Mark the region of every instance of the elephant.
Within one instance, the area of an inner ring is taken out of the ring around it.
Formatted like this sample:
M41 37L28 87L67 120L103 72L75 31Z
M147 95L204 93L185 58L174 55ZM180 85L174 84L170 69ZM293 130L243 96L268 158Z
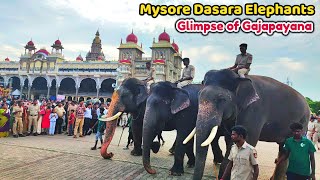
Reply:
M124 80L118 90L115 91L112 96L110 106L107 115L100 120L106 121L106 130L105 139L100 151L102 157L106 159L113 158L113 152L108 153L107 149L111 142L117 125L117 119L121 116L123 112L131 113L132 117L132 128L134 144L134 148L131 152L131 155L138 156L142 155L142 150L141 146L142 142L142 125L143 117L145 109L145 103L148 95L146 87L143 82L135 78L129 78Z
M247 75L244 79L239 77L236 73L228 69L211 70L206 73L203 81L204 87L199 94L199 108L197 118L195 131L196 137L196 159L193 179L198 180L202 178L207 154L208 146L214 138L217 127L221 127L223 123L229 124L229 127L226 127L230 134L230 124L243 125L247 130L248 134L246 140L251 145L255 147L259 140L267 142L275 142L279 144L279 152L278 157L283 151L283 146L285 139L289 137L291 132L289 127L291 123L300 122L306 131L308 121L310 117L310 109L304 97L298 92L289 86L269 77L256 75ZM227 149L224 160L220 167L219 178L223 175L225 167L228 163L228 158L232 143L230 138L226 138L230 141L227 144ZM281 170L285 169L287 162L277 166L275 170L275 180L284 175Z
M150 148L154 138L163 131L170 131L176 129L177 131L177 135L175 144L174 163L173 167L170 170L171 175L181 176L184 172L183 165L184 154L186 153L189 159L187 163L189 168L194 167L195 160L193 148L193 138L185 145L183 145L183 141L191 131L195 128L198 110L198 94L203 86L199 84L192 84L182 88L177 88L176 84L166 81L162 82L158 82L152 86L147 100L143 123L143 164L146 171L151 174L156 174L155 170L151 168L150 161ZM224 158L218 145L218 141L213 141L217 145L211 146L218 150L213 150L217 155L220 151L220 162Z
M134 148L131 152L131 155L136 156L142 156L142 150L141 146L142 142L142 131L143 119L145 111L146 104L146 100L148 96L147 90L145 84L141 81L135 78L126 78L122 83L118 90L115 91L112 96L112 100L107 114L99 120L106 121L106 132L104 142L101 148L100 152L102 157L106 159L109 159L113 157L113 153L108 153L107 149L111 142L117 125L117 121L115 121L120 117L123 112L131 113L133 118L132 123L132 127L134 144ZM156 154L160 147L158 144L154 144L153 150Z

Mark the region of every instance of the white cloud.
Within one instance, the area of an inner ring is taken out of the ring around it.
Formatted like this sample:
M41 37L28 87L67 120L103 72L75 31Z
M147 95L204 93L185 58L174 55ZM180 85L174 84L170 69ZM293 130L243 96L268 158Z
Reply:
M153 18L147 15L141 16L139 14L139 4L142 2L138 0L122 1L112 1L112 4L108 1L102 0L82 1L76 0L47 0L46 4L58 10L62 10L63 9L67 10L71 10L75 12L80 16L93 21L99 21L102 25L106 25L109 23L121 24L123 26L129 29L133 28L138 29L142 31L148 31L152 32L160 27L162 28L164 27L168 29L170 28L174 28L175 18L170 16L158 16L157 18Z
M274 65L279 67L280 68L284 68L289 70L290 71L301 71L305 70L305 64L299 61L297 61L288 57L284 57L277 59L275 63L274 64Z
M18 61L21 54L21 49L19 49L15 47L7 45L0 45L0 50L1 48L0 55L0 59L1 61L5 59L7 57L12 61Z
M194 59L195 64L196 63L199 63L205 61L211 63L219 63L232 61L234 59L229 53L225 52L219 48L213 46L205 45L207 46L197 47L193 47L185 49L183 55L190 58L190 59Z

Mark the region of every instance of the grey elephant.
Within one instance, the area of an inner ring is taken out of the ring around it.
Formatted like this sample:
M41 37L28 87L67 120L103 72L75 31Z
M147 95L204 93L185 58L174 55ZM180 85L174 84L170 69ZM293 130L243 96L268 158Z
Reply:
M246 141L254 147L259 140L269 142L275 142L279 144L279 155L281 154L285 140L291 133L289 127L291 123L298 122L302 124L305 131L310 117L310 109L304 97L294 89L274 79L264 76L250 75L245 79L240 79L237 74L230 70L225 69L223 70L211 70L206 73L203 82L205 86L201 91L199 95L199 109L197 117L196 128L195 132L196 136L196 160L193 179L198 180L202 178L207 154L208 146L215 137L216 130L223 122L230 124L242 125L247 128L248 134ZM220 166L219 177L221 177L228 162L227 158L230 152L232 142L228 143L224 161ZM280 179L284 172L280 172L285 168L287 161L282 164L278 165L275 171L274 179Z

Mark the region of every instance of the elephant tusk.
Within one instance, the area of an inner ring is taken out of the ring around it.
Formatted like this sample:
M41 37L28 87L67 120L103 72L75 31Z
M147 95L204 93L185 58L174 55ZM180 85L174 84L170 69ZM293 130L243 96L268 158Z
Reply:
M196 133L196 129L195 127L192 131L186 138L183 142L183 144L187 144L193 137Z
M99 118L100 121L112 121L118 119L118 117L120 117L122 113L123 112L118 112L118 113L111 117L107 118L103 117Z
M208 138L201 144L202 147L207 146L212 142L217 132L218 128L218 126L214 126L216 127L213 127Z

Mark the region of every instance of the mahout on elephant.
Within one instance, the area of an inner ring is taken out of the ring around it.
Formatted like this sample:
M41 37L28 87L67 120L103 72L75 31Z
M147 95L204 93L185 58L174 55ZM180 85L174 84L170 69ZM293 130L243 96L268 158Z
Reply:
M131 113L132 117L132 129L134 144L134 148L131 152L131 155L138 156L142 156L142 150L141 146L142 142L142 133L143 119L145 111L146 104L146 100L148 96L147 89L144 82L135 78L126 78L122 83L120 87L114 92L112 96L112 100L108 112L109 113L100 119L101 120L106 121L106 130L105 139L100 152L102 157L108 159L113 157L113 153L108 153L107 149L111 142L114 135L117 124L117 119L121 116L123 112ZM159 150L160 146L155 142L152 147L152 148L155 153Z
M195 128L198 110L198 94L203 86L199 84L191 84L181 88L177 88L176 84L166 81L163 82L159 82L151 86L150 94L147 99L146 109L144 117L143 128L143 164L147 172L151 174L156 174L155 170L151 168L150 161L150 148L154 138L163 131L177 130L177 134L175 143L174 164L170 171L171 175L180 175L184 172L183 163L184 156L186 153L189 159L187 163L188 167L194 167L195 159L193 149L193 136L185 146L183 142L190 132ZM214 149L214 152L216 160L222 162L223 156L217 141L212 142Z
M240 79L238 75L230 70L224 69L222 70L211 70L206 73L203 81L204 87L199 94L199 108L197 117L195 133L196 135L196 160L193 179L198 180L202 178L207 154L208 146L215 137L217 127L221 127L223 123L231 125L233 124L245 126L248 132L246 141L252 146L256 146L259 140L269 142L275 142L279 144L279 156L283 151L283 145L286 138L290 136L291 132L289 127L292 123L297 122L301 123L306 131L307 124L310 117L310 109L304 97L294 89L276 80L269 77L254 75L249 75L246 77L250 80ZM228 158L232 144L230 138L226 138L227 148L224 160L220 167L219 177L221 177L228 162ZM274 179L280 179L284 174L287 161L276 167ZM228 132L230 126L225 126Z

